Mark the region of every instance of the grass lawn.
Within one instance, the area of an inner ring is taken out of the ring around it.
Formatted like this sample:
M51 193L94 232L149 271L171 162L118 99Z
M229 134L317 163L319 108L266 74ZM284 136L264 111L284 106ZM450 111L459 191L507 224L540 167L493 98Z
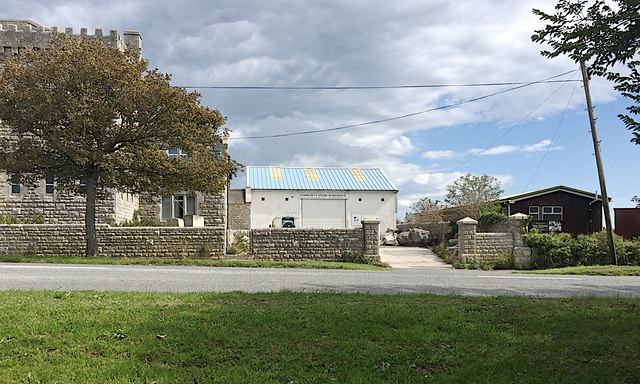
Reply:
M212 382L261 383L308 383L312 382L363 383L458 383L640 382L640 303L638 299L608 298L549 299L513 297L473 297L422 295L383 295L316 293L164 293L0 291L0 383L208 383Z
M1 255L0 262L31 263L83 264L126 265L155 265L159 266L170 265L195 266L224 267L272 268L295 268L320 269L374 270L384 270L389 268L380 263L376 265L336 262L312 261L280 261L258 260L230 260L196 259L134 258L82 257L56 257Z
M640 266L619 266L608 265L604 266L588 266L570 267L527 271L520 271L516 273L537 274L571 275L588 275L611 276L640 276Z

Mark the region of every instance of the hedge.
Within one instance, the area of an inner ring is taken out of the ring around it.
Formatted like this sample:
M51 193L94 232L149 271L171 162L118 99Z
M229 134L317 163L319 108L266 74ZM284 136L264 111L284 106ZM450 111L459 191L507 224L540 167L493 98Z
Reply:
M591 235L579 235L575 238L565 233L538 233L533 231L525 236L525 242L529 247L537 248L538 258L534 262L533 266L540 269L576 266L601 265L611 264L607 235L604 231L595 233ZM619 265L640 265L640 238L625 240L614 234L614 241Z

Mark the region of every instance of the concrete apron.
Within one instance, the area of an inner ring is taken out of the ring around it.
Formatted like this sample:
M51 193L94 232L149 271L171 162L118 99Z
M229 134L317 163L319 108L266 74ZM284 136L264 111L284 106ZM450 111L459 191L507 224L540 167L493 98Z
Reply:
M379 251L381 261L386 263L395 269L452 269L451 265L445 263L429 249L418 247L392 246L385 246L381 245Z

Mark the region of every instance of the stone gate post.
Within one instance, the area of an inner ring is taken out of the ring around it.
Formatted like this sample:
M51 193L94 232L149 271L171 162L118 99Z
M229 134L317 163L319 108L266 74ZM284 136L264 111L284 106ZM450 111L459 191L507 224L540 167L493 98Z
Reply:
M362 220L363 236L363 251L365 256L372 257L379 257L379 228L380 220L377 218L367 218Z
M458 254L459 262L466 264L471 261L470 257L475 253L476 245L476 234L478 221L475 220L469 217L465 217L457 222L458 228Z

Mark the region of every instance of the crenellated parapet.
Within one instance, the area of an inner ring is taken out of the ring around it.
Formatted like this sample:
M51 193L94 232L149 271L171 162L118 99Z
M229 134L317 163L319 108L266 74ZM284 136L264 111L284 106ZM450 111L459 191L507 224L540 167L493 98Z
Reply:
M110 30L108 34L105 34L102 29L95 29L94 34L90 35L87 28L81 28L79 34L74 34L73 28L68 27L62 32L56 26L48 28L28 20L18 20L0 19L0 61L10 57L14 57L20 53L20 50L27 47L32 48L41 48L48 44L52 36L58 33L64 33L65 35L83 39L94 38L103 42L106 46L118 48L123 51L127 49L133 52L137 57L141 58L142 40L140 33L136 31L124 31L122 36L115 30Z

